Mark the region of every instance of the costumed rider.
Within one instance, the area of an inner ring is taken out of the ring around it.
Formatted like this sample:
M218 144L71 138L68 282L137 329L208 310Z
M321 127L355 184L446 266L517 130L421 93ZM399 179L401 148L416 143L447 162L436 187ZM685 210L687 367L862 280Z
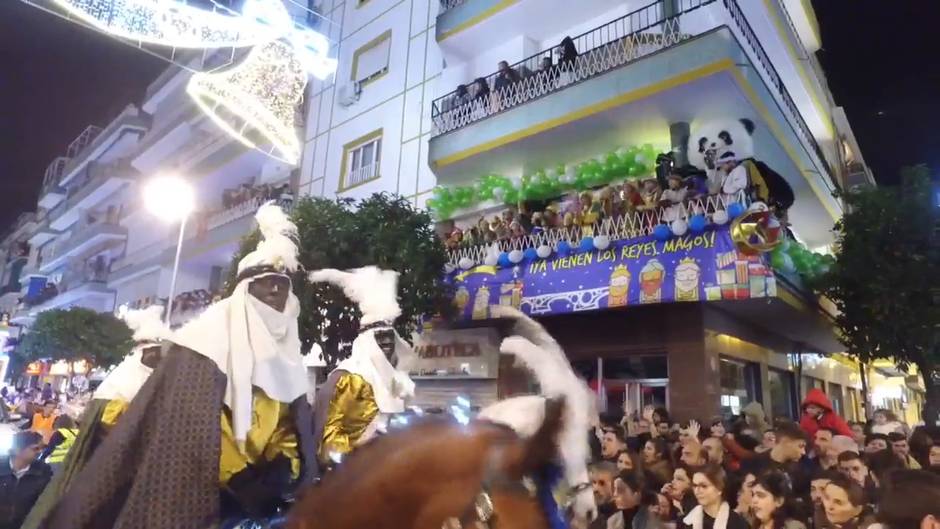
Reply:
M317 455L322 468L328 468L356 446L385 431L391 416L405 411L406 401L414 395L414 384L405 371L400 370L413 360L414 354L410 346L393 329L394 320L402 314L397 299L398 273L373 267L365 267L346 272L330 269L311 272L308 278L312 282L329 282L341 287L347 296L357 303L362 313L359 336L353 342L351 356L338 364L318 391L315 402L314 435L319 444Z
M156 305L140 310L130 310L122 317L133 333L134 346L130 353L110 372L98 387L82 414L77 435L69 436L68 432L63 431L65 438L52 452L47 460L50 464L57 463L61 465L35 504L20 529L37 529L55 504L75 482L75 478L85 465L98 445L116 423L161 360L163 343L172 337L172 332L162 321L163 306Z
M239 262L233 292L175 333L164 358L77 478L84 486L72 488L58 504L49 519L48 528L90 529L94 528L203 529L229 520L260 520L274 515L297 486L312 481L315 471L311 430L311 410L306 398L308 382L300 350L297 322L300 301L292 294L290 274L298 269L296 227L278 207L268 202L255 214L263 240Z

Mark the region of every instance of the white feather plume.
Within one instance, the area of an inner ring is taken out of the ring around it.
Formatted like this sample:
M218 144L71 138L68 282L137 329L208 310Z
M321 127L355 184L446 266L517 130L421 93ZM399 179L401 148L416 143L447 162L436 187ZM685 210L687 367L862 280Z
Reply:
M285 270L292 272L299 268L297 245L295 241L297 236L297 227L274 201L269 201L259 208L255 216L262 238L255 250L244 257L239 263L238 268L239 272L249 267L268 264L283 266Z
M153 305L144 309L136 310L128 310L125 314L123 318L128 327L133 331L133 339L138 342L149 341L153 341L170 338L173 332L163 323L162 316L164 307L157 305Z
M362 313L360 324L365 325L380 321L393 321L401 315L401 309L397 300L397 292L398 272L382 270L374 266L369 266L348 271L344 271L333 269L324 269L310 272L307 279L311 282L328 282L341 287L346 295L359 306Z
M566 401L563 429L559 441L559 451L564 462L566 480L571 486L588 481L587 467L590 451L586 433L590 430L597 413L594 394L583 380L578 377L560 346L542 326L518 310L507 306L491 306L491 316L515 320L512 336L506 338L501 345L501 352L513 355L532 372L541 389L542 397L525 396L513 397L496 403L481 411L480 417L507 425L523 436L532 436L544 420L544 398L564 397ZM590 520L596 515L596 503L588 488L574 498L573 507L579 517Z

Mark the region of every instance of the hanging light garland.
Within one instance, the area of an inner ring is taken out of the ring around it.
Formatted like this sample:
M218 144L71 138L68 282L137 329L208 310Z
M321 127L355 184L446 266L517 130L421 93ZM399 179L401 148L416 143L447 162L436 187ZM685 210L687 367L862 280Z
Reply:
M225 71L194 74L187 86L187 92L204 112L221 128L248 147L259 149L271 156L291 164L296 164L300 156L300 144L295 125L295 108L302 98L307 80L307 74L292 44L279 40L254 47L242 63Z
M219 6L211 11L185 4L176 0L53 0L55 4L72 16L101 32L129 40L172 47L187 48L200 48L242 47L260 44L278 37L283 31L285 24L292 23L281 0L245 0L241 15Z

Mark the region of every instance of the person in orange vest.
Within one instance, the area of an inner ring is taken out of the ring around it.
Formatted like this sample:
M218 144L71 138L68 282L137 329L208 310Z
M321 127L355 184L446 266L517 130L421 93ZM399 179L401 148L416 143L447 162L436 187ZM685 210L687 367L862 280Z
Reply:
M38 433L43 436L43 443L47 444L55 431L54 422L58 415L57 410L57 405L56 401L50 399L45 401L41 410L34 413L30 422L26 429Z

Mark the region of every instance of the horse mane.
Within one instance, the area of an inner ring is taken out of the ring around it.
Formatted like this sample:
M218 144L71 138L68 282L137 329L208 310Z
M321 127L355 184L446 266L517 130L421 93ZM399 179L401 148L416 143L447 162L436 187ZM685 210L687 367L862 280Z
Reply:
M320 483L309 487L302 492L296 503L291 518L297 525L288 526L293 528L320 527L327 528L348 526L342 522L360 513L363 508L389 509L389 505L375 507L376 502L385 502L399 509L408 509L408 506L392 500L394 496L404 494L408 488L420 489L434 484L435 479L442 480L466 475L479 469L469 468L464 462L462 450L452 446L456 442L476 446L481 450L495 443L508 443L519 439L510 428L486 421L473 421L467 425L462 425L447 417L426 417L415 420L407 427L373 439L357 448L345 457L338 467L324 476Z

